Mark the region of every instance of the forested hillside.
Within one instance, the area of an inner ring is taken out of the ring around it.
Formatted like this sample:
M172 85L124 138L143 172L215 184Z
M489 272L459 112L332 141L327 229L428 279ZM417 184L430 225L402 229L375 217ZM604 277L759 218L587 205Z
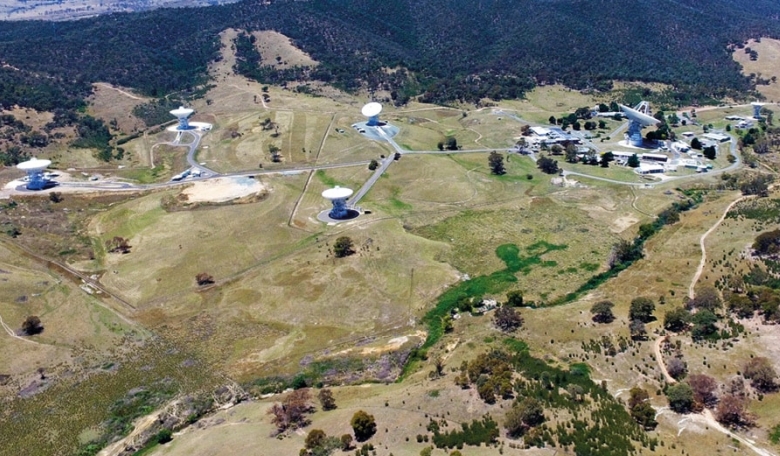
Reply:
M0 72L0 102L46 109L76 105L93 81L104 81L132 87L152 96L191 89L205 82L207 64L218 56L217 33L229 27L251 30L274 29L292 38L295 44L321 63L315 71L253 71L245 68L246 75L270 82L301 77L329 82L347 90L386 88L402 100L407 96L423 94L424 101L445 102L454 100L475 101L486 96L495 99L518 97L536 84L558 82L577 88L608 89L612 79L655 81L675 85L681 103L696 98L716 97L751 89L751 82L740 75L738 66L731 60L729 47L751 37L768 36L780 37L780 4L773 0L738 1L650 0L623 2L608 0L553 0L533 1L497 0L399 0L367 3L361 0L277 0L269 4L250 0L234 4L203 8L158 10L144 13L115 14L70 22L24 22L0 24L0 57L6 65ZM384 67L407 69L390 74L378 70Z

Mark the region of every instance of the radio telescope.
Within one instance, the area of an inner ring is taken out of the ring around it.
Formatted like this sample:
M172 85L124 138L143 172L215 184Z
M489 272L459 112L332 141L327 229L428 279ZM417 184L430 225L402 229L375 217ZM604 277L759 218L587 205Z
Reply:
M753 108L753 118L757 119L761 119L761 110L765 103L759 102L753 102L751 104Z
M642 146L643 140L641 131L644 127L651 126L657 126L660 122L652 116L648 115L649 109L649 104L643 100L637 107L633 109L623 105L619 105L625 116L629 119L628 134L630 144L637 147Z
M332 210L328 214L331 219L343 219L352 218L349 209L347 208L346 199L353 195L353 190L348 188L344 188L337 186L336 187L323 191L322 194L323 198L330 200L333 206Z
M378 117L382 110L382 104L375 102L370 102L363 106L361 111L364 116L368 118L366 125L369 126L376 126L380 125Z
M51 182L44 176L44 170L51 165L51 160L43 160L32 158L33 159L17 164L18 169L26 172L28 176L28 180L26 188L30 190L41 190L47 187Z
M169 112L174 116L177 117L179 123L178 124L177 130L189 130L190 128L188 120L188 117L194 113L194 110L189 108L185 108L181 105L180 107Z

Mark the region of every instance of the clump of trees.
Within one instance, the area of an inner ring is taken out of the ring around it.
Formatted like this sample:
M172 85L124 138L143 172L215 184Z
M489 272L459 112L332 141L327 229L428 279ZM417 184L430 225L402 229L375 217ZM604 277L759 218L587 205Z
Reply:
M456 430L442 433L439 425L436 421L430 420L428 428L433 434L433 442L436 447L441 448L461 448L465 445L477 446L494 444L499 436L498 424L487 414L482 420L473 419L472 423L464 422L461 426L463 430Z
M125 254L130 253L131 246L129 244L129 240L118 236L116 236L111 239L106 241L106 247L108 252L112 253L116 253Z
M606 300L595 303L592 307L590 311L592 315L592 321L599 323L611 323L615 319L614 315L612 311L614 305L611 301Z
M494 151L489 154L488 160L489 166L492 174L497 175L502 175L506 173L504 163L504 159L503 155L495 151Z
M657 426L657 422L655 419L655 409L650 405L648 392L641 388L635 387L630 390L630 395L628 403L628 407L632 418L646 430L652 430Z
M527 397L515 402L512 407L507 413L505 417L504 425L509 436L515 438L521 437L530 429L541 424L545 421L544 411L542 405L537 399L531 397Z
M355 253L354 244L351 238L346 236L341 236L334 241L333 249L334 255L338 258L343 258L351 255Z
M755 357L747 362L743 369L743 373L744 377L751 380L753 387L760 391L765 392L777 390L776 377L777 379L777 373L768 358L762 357Z
M494 323L496 327L505 332L510 332L514 331L522 325L523 319L517 310L511 307L504 305L495 310L494 317Z
M536 162L538 168L543 172L547 174L556 174L559 172L558 161L542 155Z
M329 388L322 388L318 394L318 398L321 404L322 410L327 411L333 410L337 408L336 402L332 392Z
M308 389L303 388L293 391L284 398L281 403L275 403L267 413L271 416L272 422L277 428L277 432L282 433L289 429L295 429L306 426L309 423L308 414L314 410L310 402L311 396Z
M495 403L497 397L506 399L512 397L513 393L512 383L513 367L511 363L511 357L503 351L495 350L479 355L470 362L464 361L460 367L460 372L455 378L455 384L463 388L468 388L472 385L476 385L478 394L483 401L490 404Z
M22 324L22 330L23 334L30 336L35 335L41 333L44 329L41 321L39 317L33 315L26 318Z
M325 456L329 455L335 450L340 449L347 452L351 447L352 436L346 434L341 438L333 436L327 436L323 430L317 429L310 431L305 440L305 446L298 455L303 456ZM349 440L344 439L345 435Z
M362 442L371 438L376 432L376 423L374 417L362 410L358 410L353 416L350 422L354 432L355 438L358 442Z
M759 235L756 237L752 247L757 255L775 255L780 253L780 229L776 229Z

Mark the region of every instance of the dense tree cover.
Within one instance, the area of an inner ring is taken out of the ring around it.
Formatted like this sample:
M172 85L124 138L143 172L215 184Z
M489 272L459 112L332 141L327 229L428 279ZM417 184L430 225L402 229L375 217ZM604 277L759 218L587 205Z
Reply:
M574 0L551 2L501 2L488 6L465 0L453 0L445 10L434 0L404 0L374 4L369 12L359 0L273 1L246 0L239 3L202 8L164 9L139 13L118 13L70 22L7 22L0 25L0 54L10 67L0 70L0 98L3 102L45 109L56 107L72 108L80 104L93 81L104 81L130 87L154 97L177 91L190 91L205 81L207 64L218 56L218 33L230 27L251 31L274 29L292 38L293 42L322 64L310 69L293 68L280 71L248 65L259 61L248 34L236 41L242 56L238 71L254 72L251 77L274 82L298 78L326 81L348 90L362 88L391 90L397 102L419 93L427 102L470 101L518 97L538 83L560 82L576 88L609 89L613 79L652 81L672 83L668 99L682 103L751 88L751 81L739 73L739 65L731 59L729 47L753 36L780 36L780 26L773 19L777 7L773 0L757 0L747 9L726 0L686 4L684 8L671 0L616 3L605 0L590 2L588 8L578 8ZM688 26L693 23L707 23L708 34ZM636 28L636 17L641 17L646 27ZM393 73L380 70L388 67L402 69Z

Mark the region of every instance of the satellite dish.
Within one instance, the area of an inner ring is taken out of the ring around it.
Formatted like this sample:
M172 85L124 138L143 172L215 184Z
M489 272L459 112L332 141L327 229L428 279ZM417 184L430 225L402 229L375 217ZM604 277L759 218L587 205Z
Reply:
M336 186L336 187L323 191L322 194L323 198L333 201L333 200L346 199L354 193L352 189Z
M636 110L623 105L619 105L623 113L631 120L638 123L643 127L650 126L657 126L661 122L658 120L651 116L642 113Z
M49 160L39 159L33 158L29 160L18 164L17 169L28 172L41 171L45 169L53 163Z
M369 118L378 116L382 110L382 105L377 102L370 102L363 106L362 111L361 111L364 116Z

